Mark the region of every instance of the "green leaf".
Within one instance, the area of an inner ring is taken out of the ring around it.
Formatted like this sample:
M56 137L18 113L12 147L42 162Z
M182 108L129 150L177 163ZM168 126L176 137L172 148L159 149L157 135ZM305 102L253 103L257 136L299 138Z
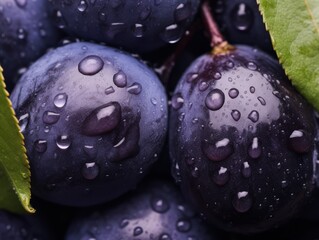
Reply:
M24 146L23 136L20 132L20 128L10 101L8 97L9 95L5 89L5 85L1 65L0 68L0 208L8 210L12 212L19 213L29 212L32 213L35 211L30 205L31 192L30 191L30 174L29 165L26 154L26 150Z
M293 84L302 95L319 111L319 0L257 0L259 7L264 19L266 26L270 33L274 48L282 65Z

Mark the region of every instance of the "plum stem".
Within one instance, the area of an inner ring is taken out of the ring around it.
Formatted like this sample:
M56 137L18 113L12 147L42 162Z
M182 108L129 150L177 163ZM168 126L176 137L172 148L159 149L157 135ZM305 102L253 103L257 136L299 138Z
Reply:
M212 49L213 54L221 54L226 53L232 50L234 50L234 47L227 42L224 38L220 31L214 18L208 1L207 0L202 3L201 12L202 10L202 16L207 29L209 31L211 40L210 45Z

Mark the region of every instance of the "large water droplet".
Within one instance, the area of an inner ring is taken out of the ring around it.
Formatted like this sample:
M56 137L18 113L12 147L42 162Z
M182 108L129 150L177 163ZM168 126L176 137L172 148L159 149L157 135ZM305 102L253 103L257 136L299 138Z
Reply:
M81 61L78 66L78 70L84 75L88 75L91 76L96 74L100 71L101 71L104 65L104 61L98 56L94 55L90 55L81 60Z
M179 232L183 232L184 233L190 231L192 226L190 221L185 219L179 219L176 224L176 228Z
M29 122L29 114L27 113L19 117L20 132L21 130L22 134L25 130Z
M289 138L289 147L294 151L298 153L305 153L309 152L313 144L311 138L308 133L307 133L303 130L294 130L291 134Z
M126 87L127 83L127 78L125 73L121 71L120 71L113 76L113 81L116 86L120 88L122 88Z
M234 120L237 121L240 119L241 115L241 113L237 110L232 110L231 115Z
M205 100L206 107L211 110L214 111L218 110L223 106L225 99L224 93L219 89L214 89L208 94Z
M175 110L176 110L180 109L183 105L184 104L184 100L181 94L182 93L179 93L175 94L172 98L172 102L171 100L172 106Z
M139 227L135 227L133 233L134 236L138 236L142 234L143 232L143 228Z
M84 121L82 127L82 133L88 136L92 136L104 134L109 132L116 128L120 122L121 118L121 107L119 103L115 102L111 102L111 103L106 104L99 107L92 111L89 115Z
M85 179L89 180L92 180L96 178L98 176L99 172L99 167L95 162L91 162L89 163L85 163L82 168L81 173L82 171L82 175Z
M165 198L158 196L152 196L151 199L151 206L153 210L159 213L164 213L168 211L170 207L169 203Z
M234 88L231 88L228 93L229 97L233 99L237 97L239 94L239 93L238 89Z
M42 153L46 151L47 149L47 141L42 139L38 140L34 143L35 150L40 153Z
M188 1L187 3L180 3L176 8L174 13L175 19L178 22L183 21L189 18L191 14L191 5Z
M258 98L257 96L258 101L263 105L266 105L266 103L265 99L259 96Z
M142 89L142 88L141 84L137 83L133 83L130 87L127 88L127 91L132 94L137 95L139 95L141 93Z
M234 199L233 200L233 206L237 212L242 213L244 213L248 211L252 206L252 199L250 197L248 192L246 191L241 191L243 192L238 192Z
M207 157L209 159L213 161L220 161L225 159L230 156L233 152L233 147L229 139L225 138L221 140L216 142L216 143L211 145L205 144L204 149L203 149L205 154Z
M244 162L242 166L241 172L242 172L243 177L248 178L251 176L251 170L250 166L248 162Z
M238 3L231 12L232 19L231 21L234 25L237 30L242 31L248 31L251 27L254 21L254 16L251 9L250 8L247 4L243 3Z
M254 137L252 143L249 148L248 151L249 156L254 159L256 159L260 157L262 153L262 148L257 137Z
M256 123L259 119L259 113L257 111L253 110L248 116L248 117L252 122Z
M57 146L61 149L64 150L68 149L69 148L71 144L71 140L69 136L65 135L62 135L58 137L56 141Z
M215 183L220 186L222 186L226 184L229 180L230 178L230 174L227 168L221 167L220 168L218 171L214 172L213 176L212 178Z
M61 94L56 95L54 99L54 105L58 108L62 108L66 105L68 97L69 96L65 93L61 93Z
M53 112L49 111L45 111L43 114L43 115L42 119L45 124L53 124L57 123L60 118L60 114L58 113Z

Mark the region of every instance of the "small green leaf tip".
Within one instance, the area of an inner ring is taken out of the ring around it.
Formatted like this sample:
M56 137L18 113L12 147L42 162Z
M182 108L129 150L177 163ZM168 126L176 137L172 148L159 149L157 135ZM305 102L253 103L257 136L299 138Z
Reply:
M308 101L319 112L319 24L319 0L300 0L296 1L286 0L257 0L262 15L267 28L271 36L274 48L287 75L291 79L292 83L296 88Z
M2 68L0 65L0 208L17 213L34 213L35 211L30 204L31 193L30 189L31 187L30 180L31 182L29 165L24 144L24 138L20 131L20 128L9 98L9 93L6 91Z

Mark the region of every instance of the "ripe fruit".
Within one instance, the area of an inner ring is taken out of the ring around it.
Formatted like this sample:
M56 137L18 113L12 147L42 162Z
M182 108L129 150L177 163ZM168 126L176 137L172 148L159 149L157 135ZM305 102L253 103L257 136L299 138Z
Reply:
M207 240L218 239L209 234L203 223L181 196L173 186L165 182L154 182L145 186L132 196L126 198L124 202L121 202L116 205L103 210L94 212L89 215L83 216L72 223L68 231L66 238L67 240L84 239L98 239L119 240L134 239L147 240L151 239L166 240L172 239L177 240L194 239Z
M64 46L50 52L33 64L22 77L12 93L12 101L24 135L31 168L32 184L32 191L39 197L57 203L74 206L84 206L96 204L111 200L134 188L157 159L164 142L167 125L167 107L165 91L155 74L143 64L129 55L114 49L90 43L79 42Z
M24 0L5 0L0 2L0 63L5 71L4 73L9 89L11 89L17 77L18 70L21 68L27 67L30 63L40 57L47 49L55 44L58 40L58 33L50 19L50 13L51 14L47 8L48 4L46 0L34 0L30 1Z
M258 9L258 6L256 0L219 0L215 1L211 1L214 14L216 20L220 27L221 31L225 37L230 43L237 44L243 44L252 46L258 48L271 54L275 55L272 45L269 33L265 28L262 17Z
M278 63L266 54L246 46L238 46L234 49L214 54L210 53L200 57L186 70L173 95L170 122L170 151L176 178L179 182L186 197L192 201L207 220L224 229L244 233L260 232L268 229L290 218L306 200L314 189L315 164L317 128L312 108L293 88Z
M69 34L89 40L102 41L114 46L121 47L128 50L139 53L152 51L168 43L174 43L180 39L196 14L200 0L186 0L169 1L165 0L147 1L132 1L114 0L108 1L104 0L86 1L88 0L74 1L57 0L52 2L54 7L57 11L57 24Z

